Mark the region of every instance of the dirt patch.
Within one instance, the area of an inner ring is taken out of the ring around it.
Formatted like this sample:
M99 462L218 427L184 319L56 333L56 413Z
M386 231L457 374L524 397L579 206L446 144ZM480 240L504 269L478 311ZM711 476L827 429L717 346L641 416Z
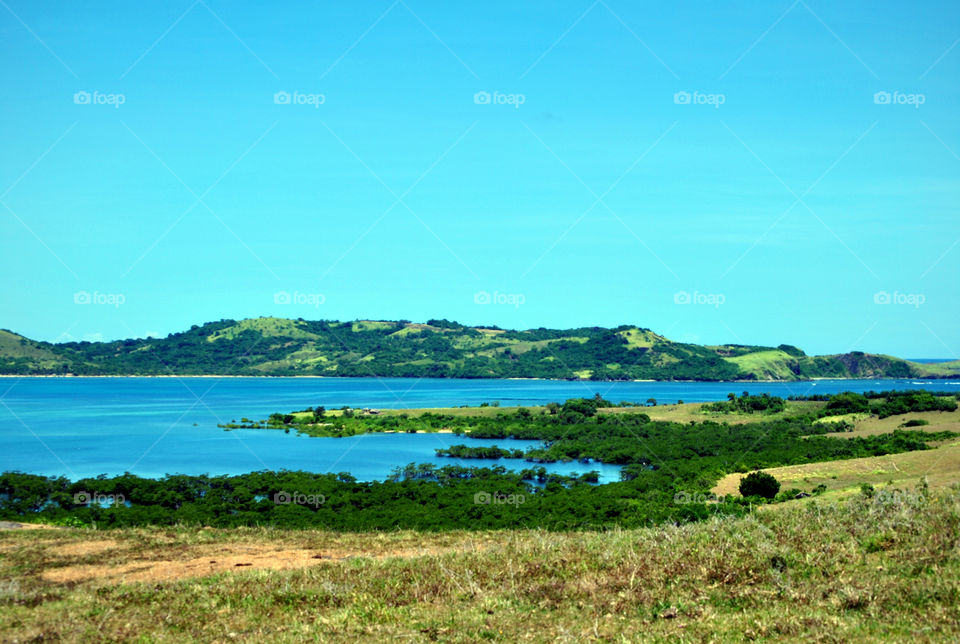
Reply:
M45 529L58 529L58 527L45 524L24 523L7 521L0 521L0 530L22 530Z
M91 582L110 584L141 582L154 583L209 576L220 573L258 569L277 570L296 569L362 557L375 559L408 558L439 555L453 550L436 548L398 549L377 553L358 551L315 549L277 549L254 545L231 545L212 548L197 548L177 556L148 559L91 565L85 564L50 569L41 574L43 579L56 583L80 583ZM88 545L87 554L114 548L115 542L100 541L58 547L50 552L63 553L68 547L71 555L81 551L79 546Z
M61 583L73 583L95 581L110 583L157 582L207 576L223 572L250 568L277 570L305 567L323 562L322 553L306 550L285 550L243 554L227 553L171 560L145 560L114 564L68 566L46 571L41 575L45 580Z
M120 542L113 540L101 540L99 541L83 541L74 543L70 543L51 548L49 552L54 555L62 557L80 557L94 555L102 553L106 551L124 547Z

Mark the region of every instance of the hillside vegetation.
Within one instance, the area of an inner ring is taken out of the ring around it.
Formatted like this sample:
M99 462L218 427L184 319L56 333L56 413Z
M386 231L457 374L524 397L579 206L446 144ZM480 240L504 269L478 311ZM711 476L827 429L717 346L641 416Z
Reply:
M960 639L960 487L930 492L924 486L894 494L859 494L843 502L789 502L776 511L735 518L719 516L702 523L607 532L561 533L525 530L433 534L398 532L373 534L255 529L150 528L101 531L62 529L0 531L0 632L7 641L295 642L300 641L383 642L745 641L841 641L942 642Z
M640 327L508 330L465 326L445 320L431 320L422 325L403 321L311 321L300 319L258 318L212 322L161 338L134 339L105 342L46 343L33 341L8 331L0 331L0 374L146 375L203 375L491 378L533 378L615 380L793 380L825 377L846 378L960 378L960 362L924 365L886 356L856 352L813 357L790 345L771 347L735 345L707 346L675 342Z

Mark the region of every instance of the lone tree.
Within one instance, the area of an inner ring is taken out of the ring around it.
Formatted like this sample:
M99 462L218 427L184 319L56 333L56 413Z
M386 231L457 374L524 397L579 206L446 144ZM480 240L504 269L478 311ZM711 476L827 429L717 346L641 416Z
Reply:
M756 471L750 473L741 480L739 487L740 494L745 497L758 496L769 499L773 499L779 491L780 487L780 483L775 477L768 473L760 471Z

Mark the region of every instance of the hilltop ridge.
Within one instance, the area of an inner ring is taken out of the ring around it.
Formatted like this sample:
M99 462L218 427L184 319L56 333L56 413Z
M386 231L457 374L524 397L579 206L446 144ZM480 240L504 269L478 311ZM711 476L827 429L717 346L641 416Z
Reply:
M885 355L858 352L810 357L799 348L784 343L776 347L733 344L707 346L673 341L647 328L633 326L513 330L489 326L467 326L441 318L422 322L375 320L333 321L263 317L211 322L160 338L129 339L104 342L38 342L4 329L0 333L0 373L8 375L205 375L584 379L595 380L797 380L815 378L960 378L960 361L925 365Z

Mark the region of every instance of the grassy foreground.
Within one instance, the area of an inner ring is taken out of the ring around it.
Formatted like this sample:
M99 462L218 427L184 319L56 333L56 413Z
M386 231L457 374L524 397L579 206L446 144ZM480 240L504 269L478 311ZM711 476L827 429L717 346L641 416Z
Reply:
M601 533L553 533L530 531L342 534L318 531L175 529L76 530L72 528L0 531L0 633L5 641L451 641L722 641L761 640L820 641L957 641L960 633L960 485L931 492L924 487L895 493L860 495L837 502L792 502L739 519L717 517L703 523Z

